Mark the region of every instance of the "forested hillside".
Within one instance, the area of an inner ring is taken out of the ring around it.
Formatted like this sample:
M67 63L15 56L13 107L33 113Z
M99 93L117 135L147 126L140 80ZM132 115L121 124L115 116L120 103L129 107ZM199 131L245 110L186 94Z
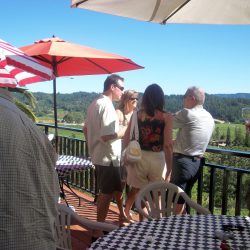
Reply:
M250 93L238 93L236 94L215 94L216 96L230 98L239 98L250 99Z
M241 108L248 106L250 107L250 94L242 94L227 95L223 94L215 95L206 95L205 108L212 114L215 119L223 120L227 122L231 122L235 123L242 122L241 113ZM77 120L83 120L85 116L87 108L91 101L99 95L98 93L78 92L70 94L57 94L57 106L58 110L63 110L67 115L74 114L80 114ZM39 117L47 115L53 113L53 95L39 92L33 93L37 100L37 105L34 110L35 114ZM183 95L166 95L166 110L171 112L175 112L182 108L183 99ZM19 96L17 98L25 102L26 100ZM247 97L242 99L242 96Z

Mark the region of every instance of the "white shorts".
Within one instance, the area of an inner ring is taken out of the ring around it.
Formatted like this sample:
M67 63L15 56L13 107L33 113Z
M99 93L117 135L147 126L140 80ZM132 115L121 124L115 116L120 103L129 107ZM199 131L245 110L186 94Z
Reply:
M159 152L155 152L142 150L142 158L140 162L126 166L127 170L127 184L132 187L138 188L140 189L146 185L150 182L160 180L164 180L167 168L166 169L165 155L163 151Z

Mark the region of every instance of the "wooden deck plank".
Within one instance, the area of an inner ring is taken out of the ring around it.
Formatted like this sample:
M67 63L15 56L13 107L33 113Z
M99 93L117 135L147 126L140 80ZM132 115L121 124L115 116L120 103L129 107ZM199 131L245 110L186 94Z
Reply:
M65 188L65 194L69 205L70 205L74 206L75 210L79 215L92 220L96 221L96 205L94 202L94 197L86 193L81 192L74 189L73 189L80 198L81 202L81 206L78 206L78 199L66 186ZM85 228L80 227L80 226L75 225L71 227L72 250L82 250L87 249L90 245L91 243L92 231ZM110 205L106 222L114 224L119 225L119 211L116 205L117 204L111 203L111 205ZM140 220L138 216L135 212L133 215L133 219L136 221ZM64 200L61 200L62 203L64 203Z

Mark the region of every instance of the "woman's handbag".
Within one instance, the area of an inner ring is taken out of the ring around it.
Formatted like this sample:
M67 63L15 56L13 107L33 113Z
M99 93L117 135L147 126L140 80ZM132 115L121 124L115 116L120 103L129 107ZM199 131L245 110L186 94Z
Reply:
M131 120L130 137L130 141L128 145L125 150L125 161L129 163L135 163L141 160L141 150L140 145L138 142L139 138L139 134L137 118L137 113L136 109L133 113ZM134 133L134 138L133 136Z

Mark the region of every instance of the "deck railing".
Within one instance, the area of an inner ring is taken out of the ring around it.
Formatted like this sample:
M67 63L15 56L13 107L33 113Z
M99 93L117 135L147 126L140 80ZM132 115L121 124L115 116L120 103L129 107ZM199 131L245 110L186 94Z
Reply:
M206 160L197 183L194 187L197 192L192 192L193 196L192 199L197 200L198 203L208 208L212 214L235 215L244 215L248 213L246 207L246 195L248 187L245 185L250 185L250 152L244 152L232 150L228 150L217 148L207 148L206 153ZM72 155L82 157L89 157L86 141L76 138L62 136L58 136L57 152L60 154ZM94 169L90 169L80 173L72 172L68 180L71 185L81 190L86 191L94 195L96 194L95 173ZM48 134L50 129L54 131L54 126L52 125L38 123L37 125L42 127L45 133ZM73 132L81 132L83 130L59 126L59 130L69 130ZM234 166L225 165L231 158L230 162L232 162L232 157L235 164ZM207 159L212 160L209 163Z

